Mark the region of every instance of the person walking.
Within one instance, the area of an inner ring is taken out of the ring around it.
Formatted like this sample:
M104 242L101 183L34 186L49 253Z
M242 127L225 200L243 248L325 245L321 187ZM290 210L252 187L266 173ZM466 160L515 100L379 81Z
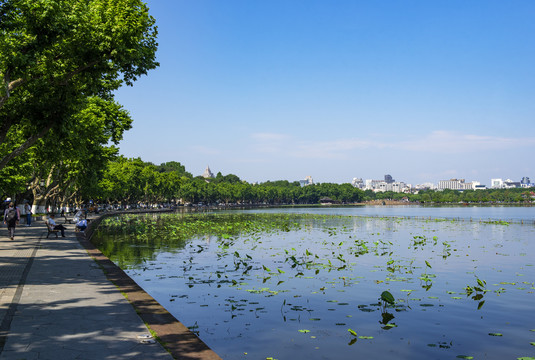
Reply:
M15 207L13 202L10 202L7 209L5 210L4 215L4 224L7 224L9 236L11 240L14 240L15 230L16 226L18 223L20 219L20 214L19 209Z
M27 201L24 206L25 211L26 215L26 226L31 226L32 220L32 215L31 206Z

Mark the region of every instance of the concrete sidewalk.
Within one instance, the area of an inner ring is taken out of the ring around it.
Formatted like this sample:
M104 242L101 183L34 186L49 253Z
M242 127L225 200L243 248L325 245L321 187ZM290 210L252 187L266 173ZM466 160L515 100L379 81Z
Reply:
M158 342L153 342L147 328L132 306L112 283L106 277L101 269L76 239L73 225L68 226L65 238L52 236L47 239L43 222L35 222L31 227L17 226L14 242L8 239L5 225L0 230L0 359L174 359Z

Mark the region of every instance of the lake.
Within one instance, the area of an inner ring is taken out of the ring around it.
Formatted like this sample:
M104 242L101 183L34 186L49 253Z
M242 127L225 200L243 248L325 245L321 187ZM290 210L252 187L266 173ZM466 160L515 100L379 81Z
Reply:
M386 207L328 207L267 209L150 215L128 215L103 221L94 237L95 244L170 312L193 331L224 359L351 359L355 358L446 359L456 358L493 359L533 357L535 353L535 244L534 207ZM385 291L395 299L391 304L380 298Z

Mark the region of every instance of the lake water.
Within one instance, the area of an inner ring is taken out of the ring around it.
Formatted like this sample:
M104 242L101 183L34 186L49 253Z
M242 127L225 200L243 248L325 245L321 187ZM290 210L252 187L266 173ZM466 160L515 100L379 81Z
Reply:
M224 359L352 359L356 358L437 359L467 358L482 359L513 359L535 355L535 244L534 207L449 207L445 208L417 207L330 207L326 208L300 208L264 209L197 214L171 214L127 217L104 222L95 236L95 243L151 295L194 332ZM386 290L396 299L390 306L379 299Z
M458 219L471 220L503 220L505 221L535 223L535 206L476 206L472 205L462 206L432 206L396 205L390 206L332 207L331 206L307 208L284 208L282 211L290 213L308 213L331 214L355 216L400 217ZM268 209L252 210L258 212L280 212L282 209Z

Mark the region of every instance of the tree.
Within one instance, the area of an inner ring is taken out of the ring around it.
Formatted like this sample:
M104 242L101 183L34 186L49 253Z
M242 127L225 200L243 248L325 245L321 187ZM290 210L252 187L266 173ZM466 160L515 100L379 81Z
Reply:
M233 174L224 175L223 176L221 172L218 172L216 176L211 182L214 183L221 183L223 182L228 183L232 183L232 184L241 182L241 180L238 176Z
M122 156L111 162L110 162L99 183L102 193L102 197L107 199L109 203L116 202L124 205L144 199L145 194L144 190L145 184L141 176L141 173L146 165L140 158L128 159Z
M34 202L34 212L43 212L47 200L55 198L59 200L59 205L63 206L75 197L93 198L97 196L98 188L98 181L109 160L117 155L117 148L108 143L117 144L121 140L124 131L130 129L132 121L128 113L119 104L96 97L90 97L85 100L84 108L75 115L77 121L72 121L72 127L57 134L54 130L32 147L29 152L32 156L33 173L29 183L29 189L33 192Z
M0 7L0 170L24 152L51 131L60 134L70 128L77 119L74 115L80 111L86 98L95 94L106 100L112 99L112 91L124 84L131 85L137 78L159 65L155 60L157 30L154 19L149 15L147 6L140 0L73 0L51 1L21 0L2 0Z
M193 177L190 173L185 170L185 166L183 165L179 162L173 161L169 161L171 162L167 162L160 164L157 168L157 170L162 173L168 173L172 172L176 173L179 177L185 176L189 178Z

